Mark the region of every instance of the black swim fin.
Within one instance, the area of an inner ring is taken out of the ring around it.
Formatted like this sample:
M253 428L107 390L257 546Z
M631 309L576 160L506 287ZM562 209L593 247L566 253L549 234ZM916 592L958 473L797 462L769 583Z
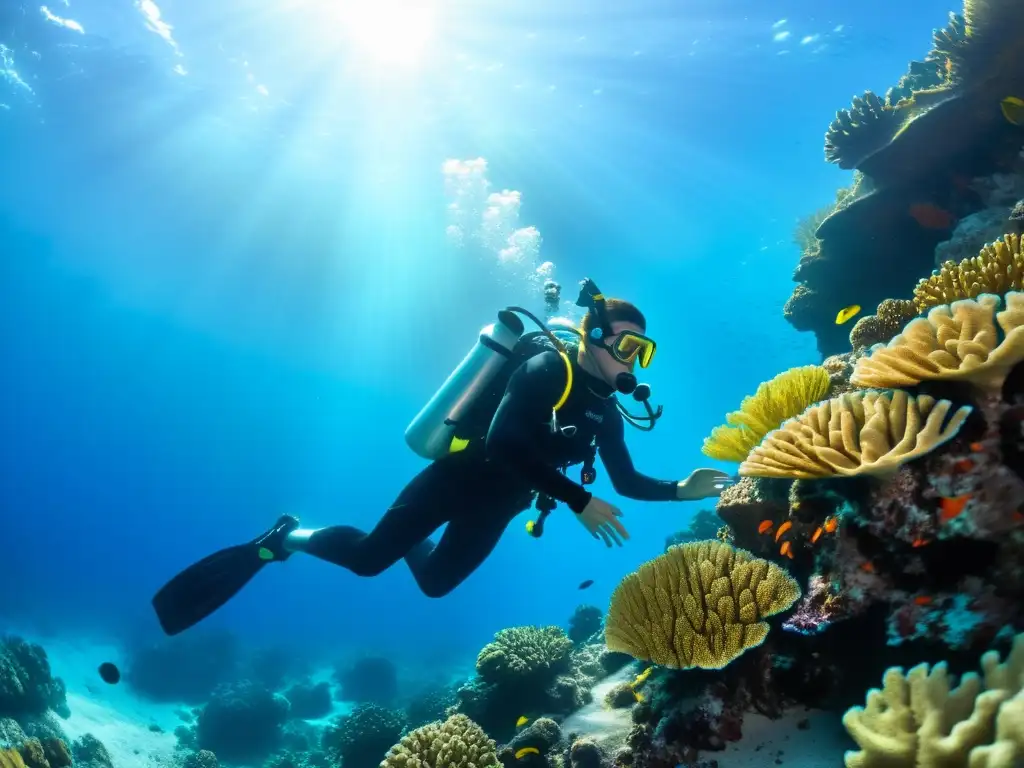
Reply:
M299 520L287 515L281 517L270 530L250 542L220 550L193 564L167 582L151 600L162 628L167 635L175 635L193 626L217 610L236 594L268 563L287 559L291 553L284 548L285 537L299 526Z

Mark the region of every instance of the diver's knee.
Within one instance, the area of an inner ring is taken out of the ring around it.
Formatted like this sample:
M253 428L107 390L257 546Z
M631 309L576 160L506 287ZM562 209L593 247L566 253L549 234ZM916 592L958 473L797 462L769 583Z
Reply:
M388 568L380 564L367 561L361 562L357 560L349 565L349 570L354 574L361 577L374 577L378 576Z
M419 585L422 593L429 598L442 598L452 592L457 585L438 582L420 582Z

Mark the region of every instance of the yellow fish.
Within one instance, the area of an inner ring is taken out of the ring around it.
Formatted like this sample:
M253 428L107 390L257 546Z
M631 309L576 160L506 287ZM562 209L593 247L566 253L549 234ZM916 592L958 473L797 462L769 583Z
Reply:
M634 691L634 695L635 699L638 703L643 702L645 698L644 695L636 691Z
M515 758L518 759L524 758L523 757L528 754L540 754L539 749L532 747L523 747L515 752Z
M648 668L636 676L635 680L631 683L631 687L635 687L643 684L648 678L653 670L653 666Z
M1012 96L1008 96L1000 102L1001 111L1005 119L1012 124L1018 126L1024 126L1024 100L1018 97Z
M516 728L521 727L525 725L529 722L528 718L525 716L520 716L516 722Z
M861 306L855 304L844 308L839 311L836 317L835 324L841 325L847 322L857 315L861 310Z

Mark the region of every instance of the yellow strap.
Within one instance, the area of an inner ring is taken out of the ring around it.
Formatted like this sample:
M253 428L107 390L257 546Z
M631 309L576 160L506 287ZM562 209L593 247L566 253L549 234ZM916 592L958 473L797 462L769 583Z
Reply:
M449 447L449 453L455 453L463 450L470 444L470 440L457 437L453 437Z
M565 352L558 351L566 367L567 373L567 379L565 388L560 398L553 407L556 412L564 405L570 395L573 384L573 373L571 360Z
M603 301L604 297L602 293L598 293L596 294L595 294L591 297L593 301Z

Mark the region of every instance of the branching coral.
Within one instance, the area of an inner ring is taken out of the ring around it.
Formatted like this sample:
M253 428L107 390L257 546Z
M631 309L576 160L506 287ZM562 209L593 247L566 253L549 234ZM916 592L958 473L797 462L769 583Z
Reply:
M803 479L872 474L887 475L909 460L928 453L956 435L972 410L967 405L957 409L947 421L952 405L949 401L923 396L915 398L902 391L891 393L848 393L811 408L770 435L748 457L739 468L739 475Z
M477 673L485 683L500 683L512 678L527 678L538 675L547 676L568 670L573 643L562 629L554 626L543 627L525 626L500 630L493 641L485 646L478 655L476 666Z
M1024 254L1021 250L1021 237L1016 234L1008 234L1001 239L987 245L974 257L959 262L947 261L929 277L921 280L914 289L914 302L920 314L932 307L951 303L958 300L976 298L983 294L1001 295L1011 291L1024 290Z
M709 457L723 460L742 461L766 434L825 396L830 386L829 373L820 366L811 365L790 369L761 384L753 395L744 398L739 409L726 415L726 424L715 428L704 442L702 451Z
M856 351L882 343L887 343L902 330L907 323L919 314L913 300L886 299L877 306L875 315L869 315L861 318L853 327L850 334L851 347Z
M901 115L872 91L866 91L862 97L855 96L849 109L839 110L825 135L825 157L827 162L838 164L841 169L854 169L863 158L892 138L900 127Z
M675 668L697 667L719 669L741 654L763 642L770 627L763 619L788 609L800 595L799 585L781 568L746 551L715 540L680 545L646 563L625 578L613 592L606 622L605 638L609 649L628 653L636 658Z
M905 674L901 668L891 668L884 674L882 690L873 689L868 692L865 708L854 707L844 715L843 724L861 749L845 753L846 768L913 768L917 766L968 766L972 768L1013 768L1024 755L1024 635L1018 635L1005 662L1000 663L999 654L991 651L981 657L982 676L973 673L964 675L954 689L945 663L918 665Z
M1024 359L1024 292L1011 292L1006 295L1006 308L999 312L1000 300L998 296L983 294L976 300L960 300L951 305L932 308L926 317L915 319L885 347L880 346L857 362L851 382L860 387L904 387L931 380L963 380L989 390L999 389L1012 367ZM1003 333L1001 340L997 331L996 322Z
M464 715L456 714L444 721L427 724L410 732L388 751L381 764L381 768L497 768L499 764L494 743L478 725Z

